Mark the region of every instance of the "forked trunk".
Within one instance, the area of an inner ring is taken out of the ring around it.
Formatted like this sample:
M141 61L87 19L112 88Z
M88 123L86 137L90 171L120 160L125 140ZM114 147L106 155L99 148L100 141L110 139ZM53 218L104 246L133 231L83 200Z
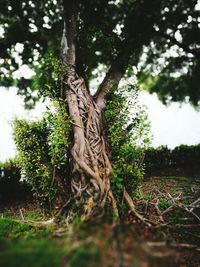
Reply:
M71 151L71 200L64 207L68 207L72 200L74 204L75 210L83 215L83 218L88 218L92 216L96 213L100 213L104 208L107 201L111 201L115 215L118 216L117 206L111 190L110 183L112 168L109 156L109 152L106 143L103 131L102 118L102 110L104 106L105 99L108 89L114 85L117 86L126 69L128 61L128 54L120 53L117 57L99 88L93 98L87 89L83 79L78 76L76 69L77 56L76 53L76 39L78 26L79 0L63 0L64 14L64 26L63 35L61 43L61 60L65 70L65 74L63 78L63 85L65 89L66 99L68 105L69 111L73 126L73 145Z
M95 212L99 213L104 209L105 205L108 200L112 201L113 208L117 216L117 209L115 200L110 187L110 181L112 169L111 163L110 161L108 147L105 140L102 121L102 113L87 89L84 80L77 75L75 71L70 71L70 75L66 75L65 79L66 91L66 99L68 103L69 113L72 120L73 132L73 145L71 151L72 160L71 161L71 192L73 201L74 201L76 210L81 213L84 218L93 217Z

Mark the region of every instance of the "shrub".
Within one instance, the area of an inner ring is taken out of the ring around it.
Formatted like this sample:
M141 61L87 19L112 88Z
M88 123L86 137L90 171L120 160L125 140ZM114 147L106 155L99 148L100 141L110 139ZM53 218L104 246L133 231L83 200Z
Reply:
M132 194L136 188L144 173L144 168L143 164L144 152L149 145L151 140L150 126L144 106L139 104L138 97L138 90L129 86L125 90L122 88L110 93L107 100L107 105L104 112L104 117L107 135L111 150L114 167L113 168L113 177L111 182L113 190L119 201L123 196L123 189L125 184L128 191Z
M57 104L55 113L47 112L44 117L44 118L39 121L29 121L16 119L14 122L14 138L19 154L20 163L22 167L22 171L28 184L30 185L35 195L43 205L48 208L51 208L59 190L63 190L64 186L61 188L59 179L62 175L62 183L66 175L68 163L68 157L67 157L69 142L68 140L70 125L67 114L62 103Z
M5 203L9 201L25 199L29 194L29 191L26 184L24 182L20 181L21 179L21 167L19 163L19 159L17 158L12 158L14 159L10 159L5 162L0 162L0 197L1 203Z
M144 163L145 163L146 169L147 172L170 167L180 167L185 166L196 165L198 166L200 162L200 143L199 145L195 145L191 146L183 145L178 146L171 150L165 146L163 146L156 148L149 148L146 152Z
M15 159L10 159L5 162L0 162L0 176L1 180L4 179L8 179L14 183L18 183L21 177L21 169L17 158Z
M51 202L55 195L56 189L51 187L51 183L52 177L51 178L52 171L52 167L49 163L50 159L47 152L48 150L47 138L49 133L47 127L46 123L44 119L40 121L34 122L28 122L25 120L20 120L16 119L14 123L14 137L20 157L20 161L22 168L23 172L27 182L31 185L31 187L36 194L41 199L47 204Z

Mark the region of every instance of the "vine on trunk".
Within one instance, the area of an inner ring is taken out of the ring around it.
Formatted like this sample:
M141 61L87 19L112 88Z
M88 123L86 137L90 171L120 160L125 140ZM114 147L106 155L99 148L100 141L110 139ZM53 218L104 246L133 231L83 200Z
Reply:
M124 197L124 192L132 193L138 176L142 176L142 168L138 169L136 165L140 166L140 159L142 160L143 150L138 150L136 146L136 141L142 139L141 130L149 132L149 129L144 122L146 118L137 104L137 97L134 97L134 93L127 97L123 90L119 89L109 94L107 101L107 108L102 112L98 107L94 98L89 92L83 79L76 74L75 71L71 71L69 76L69 67L61 63L48 53L49 59L43 62L48 65L51 64L56 66L41 67L51 69L51 74L47 73L36 81L46 90L44 94L50 96L58 112L50 111L46 117L47 136L45 142L47 146L46 154L49 158L50 182L53 180L53 185L63 188L56 191L60 194L62 192L62 202L59 206L58 216L68 213L69 222L76 213L81 214L83 219L100 216L104 213L106 204L112 204L115 215L118 216L118 208L122 208L120 203ZM130 120L130 112L127 112L131 105L137 107L133 120ZM135 100L131 103L126 101L131 98ZM25 162L24 160L25 165L30 166L30 162ZM45 75L52 77L46 80ZM140 134L133 134L139 130ZM20 148L19 141L18 146L19 150L24 148ZM35 176L34 172L31 177ZM63 186L66 187L64 191ZM125 185L127 190L124 189Z
M90 217L96 207L102 210L106 203L107 198L111 198L116 215L118 215L116 206L116 202L113 196L110 186L110 181L112 169L111 163L110 161L108 148L104 137L101 112L87 89L84 80L76 74L75 74L68 77L65 83L67 87L67 99L74 132L74 143L71 151L72 159L72 170L71 189L76 206L79 207L83 206L83 217L86 218Z

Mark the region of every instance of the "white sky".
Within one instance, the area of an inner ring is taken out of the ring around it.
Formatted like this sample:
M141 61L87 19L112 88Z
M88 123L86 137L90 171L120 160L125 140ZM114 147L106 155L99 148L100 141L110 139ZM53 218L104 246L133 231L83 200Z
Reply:
M183 104L181 108L179 103L173 103L168 107L164 106L158 99L156 95L151 95L146 92L141 92L140 100L147 106L147 110L152 127L152 132L154 137L153 146L166 145L171 148L181 144L188 144L188 145L200 143L200 112L197 112L193 107L188 104ZM8 91L1 87L0 90L0 162L12 157L16 154L14 143L12 139L12 132L11 121L16 116L21 118L24 117L29 119L34 118L41 117L42 113L45 109L44 103L38 103L35 110L31 111L25 111L23 107L23 101L20 96L16 96L16 89L14 88Z
M14 156L16 153L14 142L12 138L12 127L11 125L12 121L15 117L31 119L34 118L39 118L45 110L45 105L42 103L38 103L36 106L35 110L30 111L24 110L23 105L23 99L19 96L16 95L16 90L17 89L13 88L8 91L2 87L0 87L0 161L2 161L9 158Z
M200 112L198 112L189 104L184 104L180 105L179 103L171 103L169 107L165 106L160 102L155 94L151 95L146 92L142 92L140 97L142 102L147 106L147 111L151 124L152 131L154 138L153 142L153 146L167 145L169 148L173 148L178 145L185 144L191 145L200 143Z

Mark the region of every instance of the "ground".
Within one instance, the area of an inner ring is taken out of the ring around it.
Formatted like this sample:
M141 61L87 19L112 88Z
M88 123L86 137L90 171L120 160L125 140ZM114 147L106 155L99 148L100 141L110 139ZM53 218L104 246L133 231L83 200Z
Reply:
M46 214L33 203L18 203L18 204L0 207L0 267L45 267L49 266L54 267L131 267L172 267L176 266L183 267L195 267L200 266L200 189L200 180L196 177L164 176L152 176L146 177L133 196L136 207L136 211L145 218L143 223L132 213L124 210L124 217L120 225L113 224L106 222L100 224L96 222L84 223L80 222L79 218L76 218L71 226L67 227L63 222L57 225L44 225L39 222L47 221L50 217Z

